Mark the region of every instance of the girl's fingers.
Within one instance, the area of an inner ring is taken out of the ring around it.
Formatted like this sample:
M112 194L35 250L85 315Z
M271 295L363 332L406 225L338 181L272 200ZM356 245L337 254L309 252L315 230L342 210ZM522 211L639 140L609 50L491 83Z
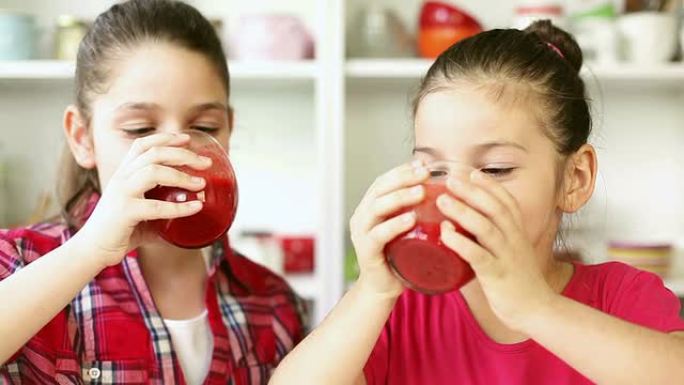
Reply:
M380 223L387 217L400 211L400 210L417 204L424 199L425 195L424 187L421 184L410 188L405 188L391 192L373 201L365 214L360 227L361 231L368 231L372 228Z
M369 189L366 195L368 202L398 189L417 185L427 180L429 173L421 161L415 161L408 164L405 164L389 171L378 178Z
M504 233L489 219L476 210L470 207L466 204L454 198L448 194L441 194L437 200L437 208L448 218L457 223L466 231L474 236L481 245L494 255L498 255L506 245Z
M520 208L517 201L510 193L510 192L494 179L486 174L478 170L476 170L471 173L470 178L474 184L481 186L489 191L501 201L508 209L520 227L522 224Z
M212 162L210 158L199 155L185 148L173 147L152 147L135 159L129 168L129 172L133 173L142 168L152 164L159 164L169 166L187 166L199 170L204 170L211 166Z
M453 251L462 257L465 261L469 263L477 273L479 268L488 263L491 263L494 259L491 253L466 236L456 231L455 226L448 221L443 221L441 225L441 239L444 244Z
M131 146L127 155L124 161L132 161L153 147L164 146L179 146L188 143L191 137L187 134L181 133L159 133L136 139Z
M162 219L170 219L191 216L202 210L202 202L198 201L192 201L181 203L175 203L163 201L147 199L138 199L133 206L135 219L139 222L144 221Z
M129 188L131 193L136 196L140 196L159 185L164 186L176 187L191 191L200 191L205 187L206 181L200 177L194 177L171 167L154 164L151 164L137 171L129 178L130 182Z
M450 178L447 182L447 186L448 190L469 206L483 214L487 217L500 229L506 234L516 230L519 227L517 221L506 204L505 204L496 196L486 188L464 180L455 178Z
M416 217L414 212L408 212L392 218L384 222L379 224L371 229L368 235L374 244L381 250L385 247L386 244L401 234L410 230L415 224Z

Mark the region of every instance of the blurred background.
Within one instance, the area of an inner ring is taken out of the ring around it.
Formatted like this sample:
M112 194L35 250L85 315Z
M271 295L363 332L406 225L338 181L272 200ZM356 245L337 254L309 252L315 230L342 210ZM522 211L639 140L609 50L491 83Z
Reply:
M582 73L589 87L595 123L592 143L598 148L600 176L594 198L582 212L566 219L559 258L580 258L589 262L620 260L660 273L674 292L684 298L684 64L681 60L682 14L680 1L582 0L447 0L440 2L416 0L288 0L228 1L189 0L213 22L228 53L233 86L231 99L236 111L236 128L231 143L231 160L236 169L240 191L240 208L230 236L235 247L287 277L296 290L311 301L315 323L320 321L358 272L345 224L365 190L377 175L409 158L412 145L410 102L420 79L436 55L456 41L488 28L523 28L535 19L549 19L575 34L585 54L586 65ZM64 107L71 102L75 52L81 38L95 17L115 2L108 0L0 0L0 227L17 226L39 221L56 213L54 191L57 162L63 143L61 121Z

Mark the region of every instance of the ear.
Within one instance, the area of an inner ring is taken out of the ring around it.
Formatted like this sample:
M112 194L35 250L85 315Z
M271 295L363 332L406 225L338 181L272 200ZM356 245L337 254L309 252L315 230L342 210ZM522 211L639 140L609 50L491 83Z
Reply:
M64 112L63 125L66 139L70 149L77 163L82 167L86 169L93 169L96 165L94 149L92 138L88 131L87 123L84 117L75 105L69 105Z
M574 213L584 206L592 196L595 185L597 169L597 157L594 147L588 144L586 144L568 158L564 169L559 207L564 213Z

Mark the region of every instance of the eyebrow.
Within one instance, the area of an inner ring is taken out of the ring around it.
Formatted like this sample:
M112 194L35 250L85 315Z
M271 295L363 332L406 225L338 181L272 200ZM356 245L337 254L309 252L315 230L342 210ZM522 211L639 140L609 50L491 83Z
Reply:
M224 103L216 102L212 102L208 103L205 103L194 106L191 110L194 112L201 112L209 110L213 110L215 109L223 111L228 111L229 109Z
M161 109L159 105L154 103L140 102L130 102L128 103L124 103L120 105L115 109L118 110L122 110L126 109L135 110L156 110Z
M477 145L478 150L483 152L489 150L493 148L502 147L511 147L516 148L525 152L529 152L526 147L518 143L511 141L495 141L491 142L488 142Z
M476 152L480 153L488 151L494 148L501 147L511 147L516 148L525 152L529 152L527 148L520 144L515 142L509 141L495 141L491 142L487 142L476 145ZM439 158L441 154L438 150L430 147L424 147L414 147L413 152L414 154L420 152Z
M158 110L162 108L156 103L140 102L131 102L122 104L115 109L122 110L126 109L133 110ZM219 102L211 102L197 105L191 108L191 111L196 112L200 112L217 109L224 111L228 111L228 107L224 104Z
M440 155L439 151L430 147L414 147L413 151L413 155L419 152L425 153L434 157L438 158L441 156Z

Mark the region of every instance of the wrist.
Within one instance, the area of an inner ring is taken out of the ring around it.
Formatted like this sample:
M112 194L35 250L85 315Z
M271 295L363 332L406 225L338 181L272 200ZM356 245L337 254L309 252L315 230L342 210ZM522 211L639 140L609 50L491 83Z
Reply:
M94 276L110 265L113 258L110 254L112 253L104 251L97 247L88 234L86 227L85 226L78 231L63 245L67 247L68 254L77 259L95 273Z
M404 288L397 281L397 285L388 285L388 287L382 287L385 285L379 285L370 277L366 274L361 273L354 286L359 293L365 298L368 298L375 301L390 303L393 305L403 292Z
M558 314L563 303L567 298L558 293L552 292L539 300L536 305L532 307L529 311L525 312L525 316L519 320L519 330L529 335L533 335L536 330L540 327L547 326L553 322L553 318Z

